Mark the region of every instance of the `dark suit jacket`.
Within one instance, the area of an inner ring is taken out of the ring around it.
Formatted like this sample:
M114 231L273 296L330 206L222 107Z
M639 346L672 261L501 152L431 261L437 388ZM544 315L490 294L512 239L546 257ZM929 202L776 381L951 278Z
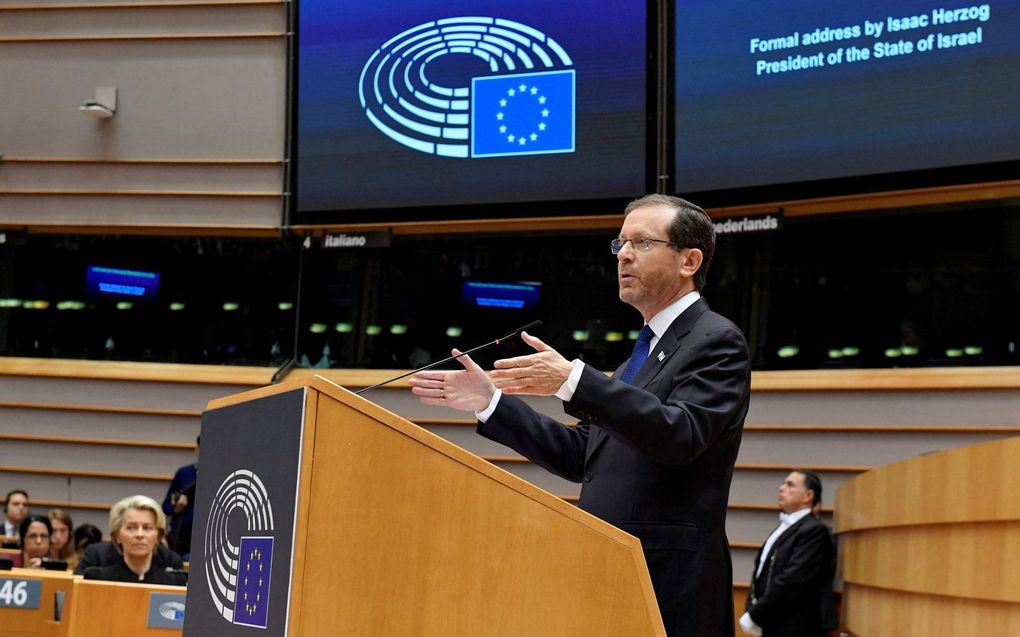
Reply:
M168 489L162 505L162 509L168 520L167 538L171 548L180 555L187 557L190 553L190 546L195 507L195 497L198 465L196 463L178 468ZM188 497L188 506L179 514L174 514L173 494L185 493Z
M104 567L123 561L120 551L110 542L101 542L88 545L74 571L75 574L84 574L85 570L92 567ZM159 569L171 568L176 569L183 569L183 561L181 556L160 544L156 546L156 551L153 557L152 566Z
M682 312L662 337L630 385L586 367L566 411L581 420L572 428L538 413L513 396L504 395L490 418L477 426L480 434L509 446L557 475L582 484L579 507L639 537L668 635L723 637L733 635L732 572L725 522L729 488L749 399L750 370L745 339L735 324L709 310L703 298Z
M818 637L836 626L832 586L835 563L833 538L827 527L812 515L808 514L781 534L770 549L760 576L754 577L760 562L763 558L760 551L755 561L751 585L745 608L754 622L762 628L764 637Z
M83 573L84 579L110 581L130 583L139 583L178 586L186 586L187 582L186 576L179 573L171 573L157 567L153 564L141 579L126 564L122 558L116 562L103 566L95 566L87 568Z

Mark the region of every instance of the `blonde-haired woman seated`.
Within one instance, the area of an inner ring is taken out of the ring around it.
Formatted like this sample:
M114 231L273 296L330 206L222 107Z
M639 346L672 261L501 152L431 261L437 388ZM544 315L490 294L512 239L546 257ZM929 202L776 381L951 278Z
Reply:
M73 524L71 516L60 508L48 510L47 516L51 522L52 530L50 541L50 548L48 556L51 560L62 560L67 562L68 569L73 570L77 564L78 560L74 543L71 539Z
M180 574L152 567L153 556L166 531L166 519L158 503L148 496L136 495L117 502L110 511L110 537L122 558L107 566L87 568L84 573L86 579L94 579L124 582L175 585L182 585L186 582Z

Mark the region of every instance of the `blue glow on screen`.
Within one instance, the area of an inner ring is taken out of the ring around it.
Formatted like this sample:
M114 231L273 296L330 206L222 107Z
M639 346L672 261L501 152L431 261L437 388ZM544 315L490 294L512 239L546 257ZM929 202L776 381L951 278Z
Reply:
M646 188L647 1L627 0L597 5L576 0L551 3L544 0L491 1L447 0L428 2L395 0L379 3L302 0L298 3L297 196L299 212L636 197ZM506 79L506 83L488 83L474 95L473 82Z
M466 306L521 310L537 308L541 284L537 283L514 282L510 283L470 281L464 281L462 287L462 300Z
M852 2L830 0L676 0L675 186L679 192L692 193L1020 160L1020 3L1004 1L950 3L922 0L863 0Z
M93 295L150 300L154 300L158 291L160 277L159 273L98 266L87 266L86 292Z

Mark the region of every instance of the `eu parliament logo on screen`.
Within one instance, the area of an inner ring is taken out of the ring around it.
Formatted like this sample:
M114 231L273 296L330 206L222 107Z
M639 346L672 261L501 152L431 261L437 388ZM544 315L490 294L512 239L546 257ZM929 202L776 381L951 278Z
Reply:
M411 150L452 158L474 158L575 152L575 72L570 56L553 38L521 22L489 17L455 17L424 23L393 36L371 54L359 77L358 95L366 116L381 133ZM471 77L470 86L448 86L430 77L429 64L456 53L478 58L488 67L488 74Z

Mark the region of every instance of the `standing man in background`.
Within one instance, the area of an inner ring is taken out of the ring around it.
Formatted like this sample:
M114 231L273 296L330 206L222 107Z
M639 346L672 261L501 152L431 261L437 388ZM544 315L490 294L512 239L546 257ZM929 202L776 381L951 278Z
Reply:
M837 625L832 587L835 570L835 550L832 536L828 529L814 514L814 507L821 504L822 485L820 478L812 471L796 470L788 475L779 488L780 525L771 533L756 558L744 614L740 619L741 629L748 634L763 637L821 637Z
M729 489L749 401L750 369L745 338L733 323L711 311L701 294L715 247L715 231L710 217L699 207L675 196L647 195L628 204L619 237L610 243L617 260L620 299L640 312L645 322L630 358L611 378L577 360L569 361L539 339L522 332L522 338L536 353L498 361L490 377L468 357L459 358L466 370L420 372L410 382L423 403L476 412L479 434L508 446L557 475L582 484L579 507L640 538L667 634L686 637L725 637L733 634L732 569L725 525ZM564 400L566 412L581 419L577 426L567 426L532 409L513 394L556 396Z
M5 515L3 535L9 537L20 537L19 532L19 526L28 514L29 498L27 492L21 489L16 489L6 493L4 510Z
M167 540L170 548L183 557L186 562L189 558L192 527L195 507L194 499L196 490L198 463L191 464L180 467L175 474L162 504L162 509L168 520ZM195 454L199 455L200 441L200 435L196 439Z

